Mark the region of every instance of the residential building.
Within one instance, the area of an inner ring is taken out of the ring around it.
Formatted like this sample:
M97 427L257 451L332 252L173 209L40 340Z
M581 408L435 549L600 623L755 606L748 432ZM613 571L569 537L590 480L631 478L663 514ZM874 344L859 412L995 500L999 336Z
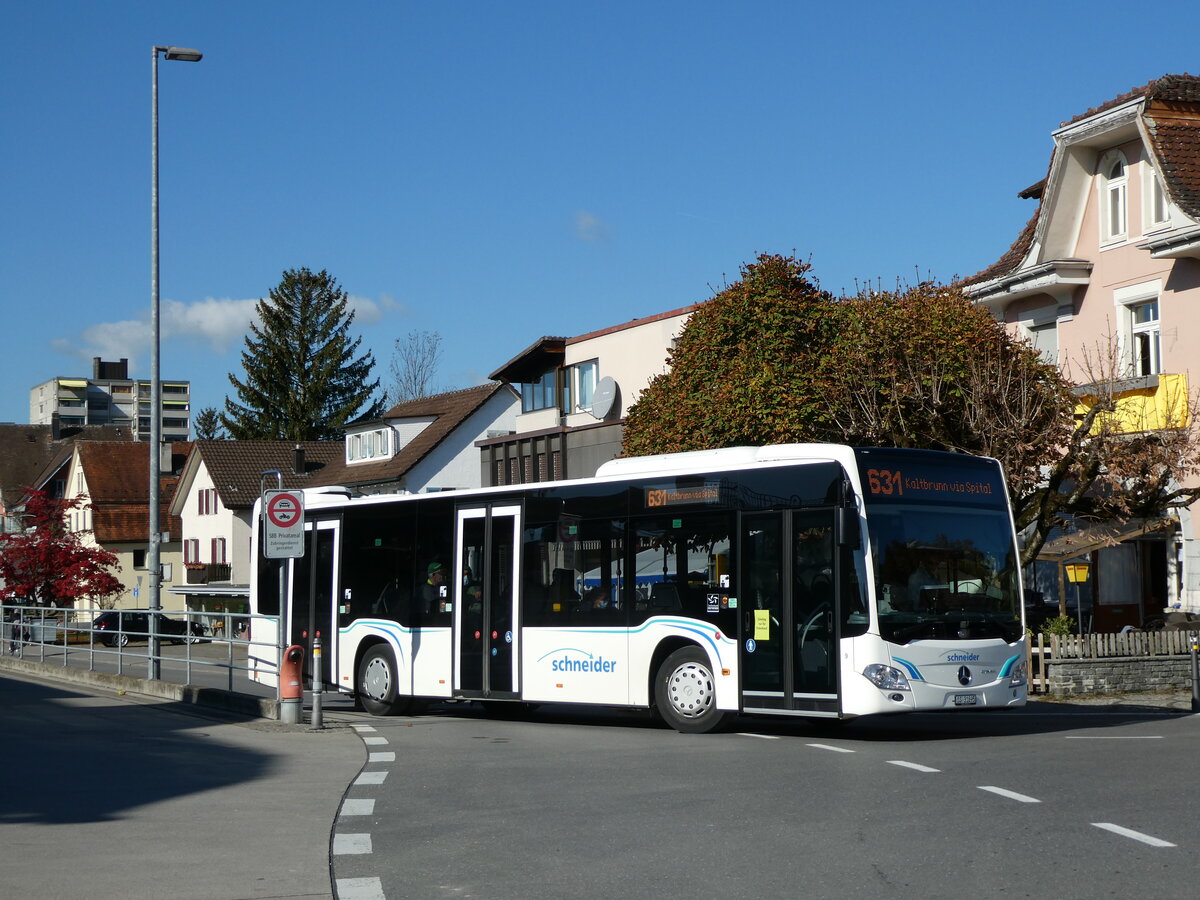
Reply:
M249 585L257 564L251 557L253 505L263 489L345 488L363 494L446 491L480 486L478 439L512 430L517 406L517 395L505 385L490 384L397 404L378 420L357 423L348 429L345 441L304 442L203 440L194 442L169 509L182 522L184 579L171 589L193 611L238 614L247 610ZM280 472L279 480L264 472Z
M70 460L75 442L82 440L118 441L131 439L130 429L117 426L87 426L63 427L57 422L45 425L0 423L0 531L20 528L20 508L28 487L43 484L53 497L62 498L65 492L65 473L60 471Z
M245 613L248 609L248 588L256 566L250 555L253 526L253 505L264 489L302 489L328 483L322 479L330 465L343 459L345 445L340 441L321 442L200 440L193 443L167 510L180 522L182 576L171 586L171 595L188 610L221 613Z
M147 568L149 549L149 445L144 442L79 441L75 444L69 461L60 471L67 498L83 498L86 508L71 511L67 520L72 531L80 532L84 545L99 546L117 556L119 570L115 572L125 590L114 599L116 608L145 608L149 602L149 572ZM179 518L168 515L167 502L175 487L189 444L163 445L160 486L161 509L160 520L164 530L159 552L161 565L160 602L164 609L177 609L180 605L171 603L169 587L181 578L182 554ZM57 478L60 474L47 471L46 476Z
M128 378L128 359L108 363L97 357L93 359L92 377L55 377L30 389L30 424L48 424L57 420L64 428L91 425L114 425L130 429L137 440L149 440L151 425L151 381ZM164 443L187 441L190 435L190 381L162 380L161 386L162 439Z
M964 282L966 293L1063 367L1077 383L1096 378L1087 360L1113 346L1116 366L1104 382L1115 386L1131 429L1149 430L1164 422L1164 410L1184 411L1189 371L1200 367L1200 121L1200 77L1169 74L1066 121L1053 134L1054 145L1047 176L1018 195L1038 202L1038 208L1015 243L995 264ZM1192 511L1184 510L1169 529L1147 532L1144 524L1132 523L1095 541L1051 542L1042 556L1058 564L1074 556L1092 560L1088 589L1095 601L1093 626L1099 631L1140 624L1172 607L1200 613L1200 545L1196 542ZM1032 586L1053 594L1057 579L1039 570L1032 573Z
M378 420L357 423L346 430L346 454L341 464L332 466L322 477L325 483L349 486L361 493L420 493L482 487L478 442L512 434L516 425L519 397L509 385L493 383L397 403Z
M543 337L488 376L519 390L521 401L515 434L480 441L484 485L511 484L593 476L600 465L620 454L626 412L655 375L665 372L669 352L696 304L570 338Z

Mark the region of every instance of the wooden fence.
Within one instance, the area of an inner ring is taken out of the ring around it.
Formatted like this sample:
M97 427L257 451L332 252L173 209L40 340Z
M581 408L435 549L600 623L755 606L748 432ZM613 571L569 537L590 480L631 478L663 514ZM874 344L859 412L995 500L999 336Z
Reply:
M1029 666L1031 691L1046 692L1049 686L1048 665L1051 661L1137 657L1185 657L1190 655L1194 639L1200 639L1200 632L1173 630L1134 632L1119 634L1051 635L1038 634L1031 637Z

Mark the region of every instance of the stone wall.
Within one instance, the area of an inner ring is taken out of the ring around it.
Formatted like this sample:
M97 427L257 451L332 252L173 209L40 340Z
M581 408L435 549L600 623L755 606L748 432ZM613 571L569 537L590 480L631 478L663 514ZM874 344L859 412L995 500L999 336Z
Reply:
M1046 665L1050 693L1065 695L1181 690L1190 692L1192 684L1191 659L1185 656L1157 656L1153 657L1116 657L1093 659L1078 659L1048 660Z

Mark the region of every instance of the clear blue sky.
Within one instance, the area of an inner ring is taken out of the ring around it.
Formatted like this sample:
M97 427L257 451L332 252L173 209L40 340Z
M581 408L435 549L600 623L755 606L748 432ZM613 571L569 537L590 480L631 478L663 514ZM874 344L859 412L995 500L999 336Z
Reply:
M854 292L855 281L971 274L1006 251L1034 209L1016 193L1045 176L1054 128L1062 121L1165 73L1199 71L1200 3L1055 3L549 2L107 2L8 2L0 13L1 206L0 247L4 346L0 358L0 421L28 422L28 388L53 376L89 374L91 357L131 359L131 375L149 377L151 45L172 44L203 50L202 63L160 62L162 375L192 380L194 408L222 405L253 307L290 267L327 268L355 299L358 330L385 380L395 338L414 330L437 330L445 338L440 387L473 385L542 335L574 335L705 299L759 252L797 252L828 290Z

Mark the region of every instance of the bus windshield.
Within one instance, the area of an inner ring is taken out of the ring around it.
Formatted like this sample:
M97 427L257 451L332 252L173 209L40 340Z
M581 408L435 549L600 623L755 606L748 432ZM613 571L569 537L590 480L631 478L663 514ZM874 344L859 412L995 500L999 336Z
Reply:
M1023 635L1017 564L1010 523L1005 511L992 508L954 507L899 503L874 508L869 516L869 532L874 558L874 571L881 635L888 641L901 644L923 639L965 639L1000 638L1011 644Z

